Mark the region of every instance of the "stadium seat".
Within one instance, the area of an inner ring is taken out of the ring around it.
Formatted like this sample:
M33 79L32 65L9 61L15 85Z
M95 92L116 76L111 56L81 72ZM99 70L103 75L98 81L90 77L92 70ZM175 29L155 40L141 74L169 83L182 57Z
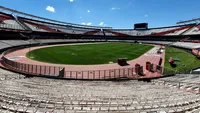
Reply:
M0 13L0 28L10 29L23 30L24 30L15 20L12 16L13 15L3 14L5 13Z

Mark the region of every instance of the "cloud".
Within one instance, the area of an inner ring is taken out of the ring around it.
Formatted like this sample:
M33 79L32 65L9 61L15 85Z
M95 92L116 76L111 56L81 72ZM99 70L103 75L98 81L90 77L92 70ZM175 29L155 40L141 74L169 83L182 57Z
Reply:
M101 22L100 21L99 26L109 26L103 22Z
M112 7L111 10L120 10L120 8L116 7Z
M81 16L80 18L82 18Z
M91 25L93 23L90 22L88 23L87 24L87 25Z
M87 10L88 13L90 13L90 10Z
M100 26L104 25L104 22L100 22L99 26L100 24Z
M51 12L55 12L55 11L54 7L50 6L48 6L47 5L46 10Z
M87 23L83 22L80 24L85 25L91 25L93 23L89 22Z
M144 17L148 17L148 14L145 14Z
M69 2L73 2L75 0L69 0Z

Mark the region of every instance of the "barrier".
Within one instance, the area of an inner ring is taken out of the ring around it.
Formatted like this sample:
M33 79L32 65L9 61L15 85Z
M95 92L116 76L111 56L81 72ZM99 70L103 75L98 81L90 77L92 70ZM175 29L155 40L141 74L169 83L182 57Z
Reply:
M2 57L2 64L6 67L14 71L24 74L37 75L35 76L41 75L45 75L58 76L59 74L59 72L62 67L48 66L37 65L27 64L16 62L15 62L4 57Z
M26 64L17 62L10 60L3 56L2 59L2 63L5 67L9 69L23 74L39 76L46 76L62 78L70 79L74 79L91 80L104 80L108 79L125 78L136 78L136 80L138 76L136 75L140 75L142 76L144 75L143 70L143 66L141 66L138 64L135 65L135 67L118 69L99 70L95 70L77 71L71 71L65 70L65 68L64 67L48 66L38 65ZM150 65L157 68L154 69L157 70L158 73L162 74L163 67L152 64Z
M117 69L101 70L96 70L80 71L65 71L65 75L64 78L73 79L91 80L103 80L110 79L123 78L127 78L131 77L135 75L135 67L131 68L127 68Z
M143 66L138 65L140 64L135 65L135 67L127 68L116 69L100 70L94 70L76 71L70 71L66 69L63 67L50 66L38 65L28 64L16 62L5 57L5 55L9 53L18 49L25 48L23 47L18 47L20 48L16 48L10 49L8 50L3 53L2 61L1 61L3 65L7 68L16 72L17 72L28 75L41 76L47 76L60 78L73 79L92 80L104 80L108 79L125 78L133 78L137 79L139 77L136 75L144 75L143 70ZM147 62L148 66L145 68L149 70L152 69L152 66L156 67L156 65L154 65L149 62ZM162 73L162 71L158 71L160 72L161 75ZM163 67L159 67L161 68ZM160 70L162 69L158 69Z

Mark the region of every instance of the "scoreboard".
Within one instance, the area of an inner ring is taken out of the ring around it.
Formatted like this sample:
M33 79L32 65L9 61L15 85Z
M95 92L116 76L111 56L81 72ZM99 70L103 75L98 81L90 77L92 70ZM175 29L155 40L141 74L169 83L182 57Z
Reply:
M134 24L134 28L135 30L140 29L148 29L148 23L136 23L138 24Z

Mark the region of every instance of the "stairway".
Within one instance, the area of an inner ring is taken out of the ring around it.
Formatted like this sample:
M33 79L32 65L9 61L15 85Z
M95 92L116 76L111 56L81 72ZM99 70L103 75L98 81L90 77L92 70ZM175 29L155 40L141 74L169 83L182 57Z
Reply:
M32 29L30 28L19 19L18 18L17 16L13 15L12 15L15 19L17 23L25 29L25 30L32 31Z
M189 28L185 31L180 34L181 35L183 35L194 28L195 27L197 26L195 25L194 25L190 28Z

